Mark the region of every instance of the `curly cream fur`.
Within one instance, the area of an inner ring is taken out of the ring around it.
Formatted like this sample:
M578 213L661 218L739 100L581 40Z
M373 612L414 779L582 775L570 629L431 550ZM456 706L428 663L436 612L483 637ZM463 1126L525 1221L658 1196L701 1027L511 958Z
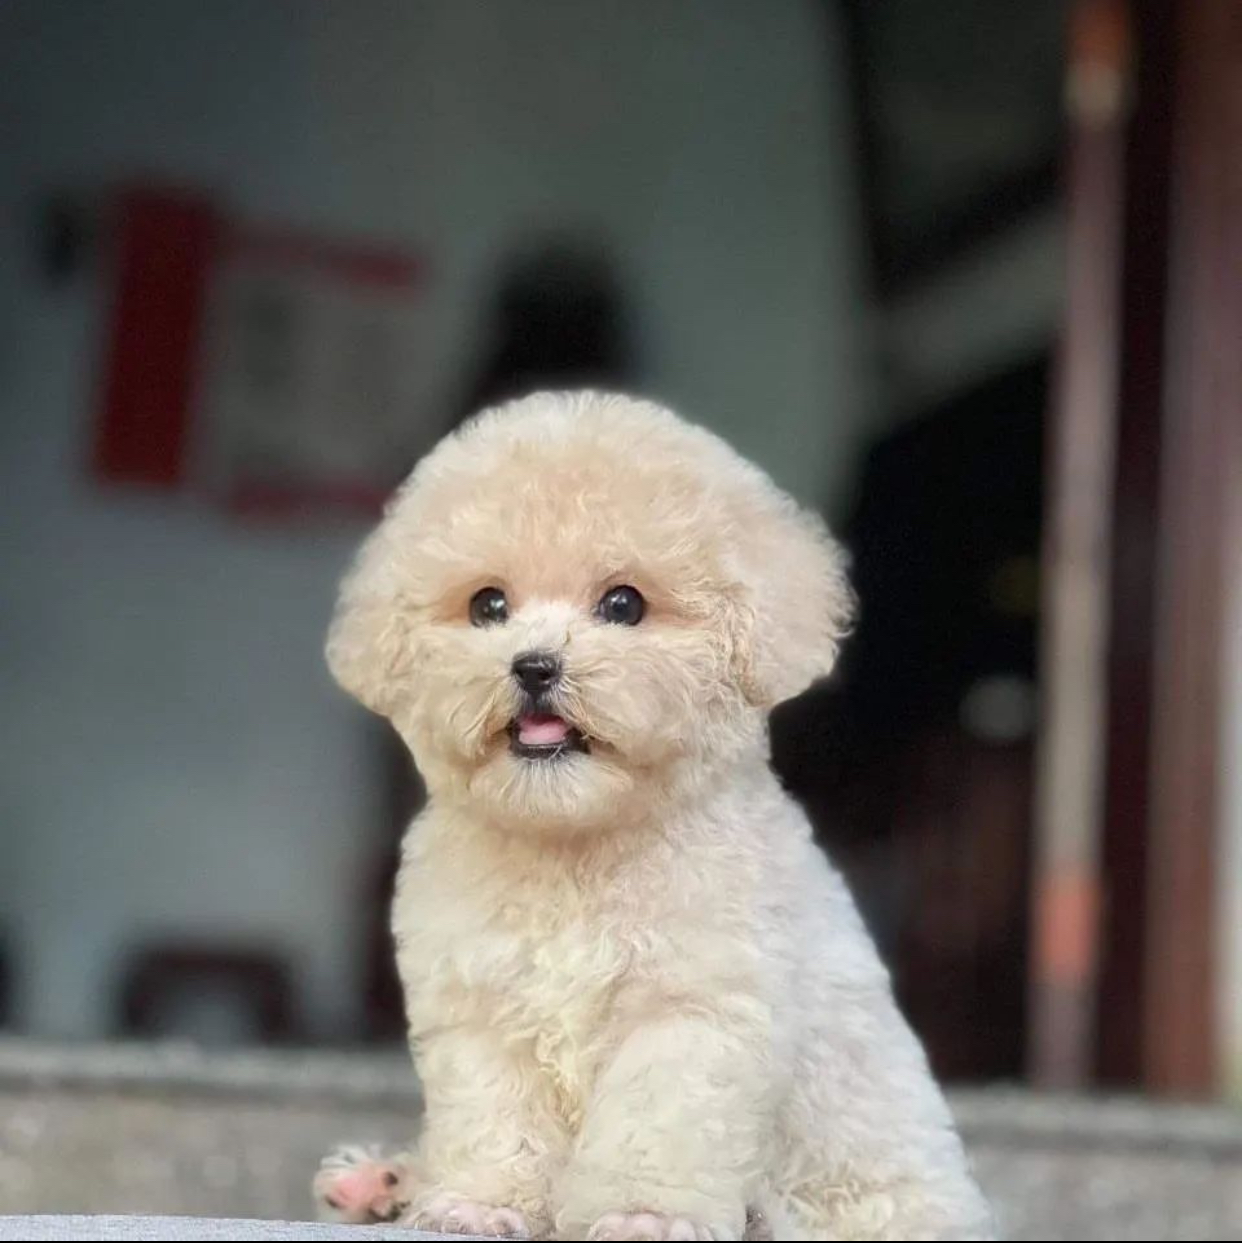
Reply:
M651 404L612 395L543 393L479 416L427 456L395 498L346 580L328 644L329 663L345 688L391 719L413 751L431 795L406 840L394 909L398 959L427 1114L416 1151L403 1165L411 1221L452 1200L516 1209L534 1235L637 1237L658 1222L671 1238L691 1222L703 1237L741 1238L749 1210L766 1218L776 1238L989 1238L990 1220L921 1049L894 1006L888 979L841 879L815 848L804 815L768 770L766 712L830 670L852 605L838 552L824 528L716 437ZM509 662L532 647L558 651L566 669L556 708L591 740L591 753L538 764L511 756L505 731L519 704ZM605 589L624 582L642 590L649 612L637 627L602 625L590 611ZM486 584L504 588L512 611L507 624L478 629L467 624L470 595Z

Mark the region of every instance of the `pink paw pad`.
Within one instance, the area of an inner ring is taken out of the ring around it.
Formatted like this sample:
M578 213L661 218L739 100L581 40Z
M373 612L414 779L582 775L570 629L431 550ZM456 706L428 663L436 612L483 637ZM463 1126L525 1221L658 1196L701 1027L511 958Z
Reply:
M349 1224L363 1224L393 1220L398 1214L401 1207L398 1196L402 1172L396 1163L385 1160L372 1150L348 1148L340 1150L325 1159L314 1180L313 1189L317 1201L332 1219Z

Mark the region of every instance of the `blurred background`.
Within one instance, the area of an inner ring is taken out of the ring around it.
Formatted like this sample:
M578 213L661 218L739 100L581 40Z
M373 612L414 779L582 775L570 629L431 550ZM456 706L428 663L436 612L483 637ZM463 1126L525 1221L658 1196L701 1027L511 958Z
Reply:
M393 1045L401 1027L385 925L395 843L421 791L393 736L329 683L321 648L338 578L386 493L437 438L483 402L545 386L596 384L647 393L717 430L830 521L851 550L863 617L837 678L777 712L774 762L851 878L938 1071L952 1080L1242 1100L1242 349L1242 11L1228 0L958 0L764 0L352 0L9 0L0 7L0 673L0 1031L45 1041L179 1037L211 1047Z

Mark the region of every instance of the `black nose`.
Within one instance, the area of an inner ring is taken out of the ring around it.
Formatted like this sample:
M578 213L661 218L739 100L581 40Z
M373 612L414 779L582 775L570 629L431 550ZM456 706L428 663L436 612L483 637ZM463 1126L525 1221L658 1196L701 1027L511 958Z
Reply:
M550 689L560 676L561 668L560 661L554 654L540 651L523 652L515 657L512 664L512 672L527 694L536 699Z

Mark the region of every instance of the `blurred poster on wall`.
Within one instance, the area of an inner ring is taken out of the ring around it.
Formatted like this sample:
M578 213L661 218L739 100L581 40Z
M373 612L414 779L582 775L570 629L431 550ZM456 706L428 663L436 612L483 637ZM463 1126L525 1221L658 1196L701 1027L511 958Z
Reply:
M190 490L243 515L291 516L333 508L376 509L422 448L417 428L425 425L427 370L421 350L425 264L404 251L234 220L200 197L149 189L128 191L118 199L115 292L94 461L96 474L110 481Z
M238 230L224 247L209 306L201 427L201 458L212 492L244 510L295 509L309 505L377 506L406 471L417 448L411 434L422 399L426 368L419 350L420 267L412 258L292 234Z

